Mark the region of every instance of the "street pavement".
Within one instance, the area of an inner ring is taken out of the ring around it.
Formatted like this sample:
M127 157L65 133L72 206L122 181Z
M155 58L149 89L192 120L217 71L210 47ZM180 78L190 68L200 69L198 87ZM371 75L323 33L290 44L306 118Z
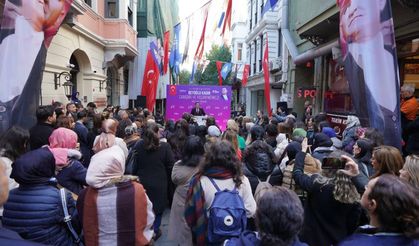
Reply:
M154 245L159 246L176 246L176 243L172 241L170 241L167 237L168 231L168 227L170 214L170 210L168 209L166 209L163 215L161 227L160 227L162 231L162 236L156 241Z

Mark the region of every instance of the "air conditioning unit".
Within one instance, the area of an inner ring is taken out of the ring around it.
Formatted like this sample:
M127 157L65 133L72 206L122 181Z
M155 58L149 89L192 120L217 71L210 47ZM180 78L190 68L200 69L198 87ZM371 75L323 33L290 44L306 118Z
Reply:
M276 58L270 62L270 68L271 72L275 72L281 69L282 65L282 62L280 57L278 57Z

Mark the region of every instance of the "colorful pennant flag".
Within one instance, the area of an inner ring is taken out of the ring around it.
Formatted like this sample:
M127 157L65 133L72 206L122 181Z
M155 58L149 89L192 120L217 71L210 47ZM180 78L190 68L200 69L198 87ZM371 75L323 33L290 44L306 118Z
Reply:
M264 84L264 91L267 109L269 116L270 118L272 115L271 105L270 98L270 81L269 62L269 56L268 41L268 37L266 37L266 44L263 59L263 70L265 83Z
M190 35L190 19L188 19L188 28L186 37L186 41L183 54L182 61L182 65L185 62L188 56L189 49Z
M274 8L278 1L279 0L267 0L262 11L262 16L267 12L272 9Z
M164 34L164 43L163 47L164 51L163 64L163 74L166 74L168 69L169 58L169 54L170 36L170 31L166 31Z
M228 0L228 2L225 18L223 28L221 34L221 36L224 36L225 31L227 24L230 30L231 28L231 23L232 7L232 0Z
M231 71L232 69L232 63L225 63L222 68L221 71L221 75L224 80L225 80Z
M218 73L219 85L222 86L222 81L223 81L221 73L222 67L222 62L220 61L216 61L216 65Z
M172 70L172 75L173 73L175 78L180 72L179 66L181 58L181 56L179 52L179 44L180 38L181 22L174 27L174 38L171 51L170 53L169 62L169 66L170 66Z
M242 82L243 87L246 87L248 79L250 72L250 65L248 64L247 63L244 67L243 71L243 75Z
M198 46L195 55L194 59L195 58L197 60L201 60L204 52L205 42L205 36L207 23L208 17L208 9L206 9L205 12L205 19L203 29Z
M191 84L194 82L194 78L197 67L197 62L195 61L194 60L191 74L189 81L190 85Z
M156 100L156 95L159 76L159 68L153 57L154 56L151 50L149 50L147 54L145 68L143 78L142 89L141 94L142 96L146 96L146 106L150 111L151 112L153 111Z

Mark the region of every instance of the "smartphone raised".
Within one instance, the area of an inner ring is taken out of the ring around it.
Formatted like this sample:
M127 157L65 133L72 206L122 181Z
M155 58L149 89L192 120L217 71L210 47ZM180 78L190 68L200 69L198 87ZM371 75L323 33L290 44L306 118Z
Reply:
M346 160L340 158L330 157L325 157L322 162L322 169L345 169Z

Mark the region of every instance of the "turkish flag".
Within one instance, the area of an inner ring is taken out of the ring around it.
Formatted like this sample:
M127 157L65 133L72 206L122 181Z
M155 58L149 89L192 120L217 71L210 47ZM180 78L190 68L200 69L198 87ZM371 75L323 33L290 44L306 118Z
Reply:
M247 63L244 67L243 71L243 75L242 82L243 87L246 87L249 75L250 69L250 65L248 64Z
M146 61L145 69L144 71L142 89L141 94L142 96L146 96L146 106L149 110L151 113L153 110L155 105L157 88L159 76L159 68L153 58L150 49L147 54Z
M223 63L220 61L216 61L216 65L218 72L219 84L221 87L223 79L222 78L221 72Z
M266 43L263 60L263 67L264 79L265 81L264 86L265 90L264 91L267 109L269 116L270 118L272 115L271 105L270 98L270 84L269 57L268 41L268 37L266 37Z
M168 31L164 33L164 45L163 43L164 51L163 69L163 74L166 74L168 69L169 57L169 49L170 35L170 31Z

